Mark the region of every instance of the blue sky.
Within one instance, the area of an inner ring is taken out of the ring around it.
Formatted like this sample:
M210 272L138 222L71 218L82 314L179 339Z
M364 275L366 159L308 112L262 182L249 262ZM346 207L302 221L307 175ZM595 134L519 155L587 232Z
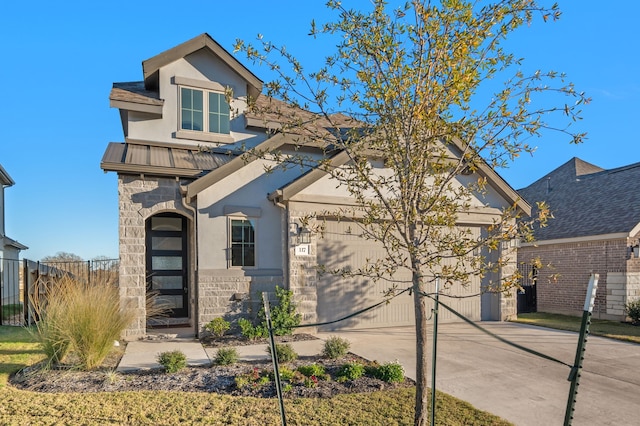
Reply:
M252 42L258 33L277 43L283 43L309 68L318 63L331 47L322 39L314 41L307 35L311 18L323 23L329 17L323 1L245 1L237 2L207 1L60 1L27 1L4 3L0 17L0 43L3 58L0 64L0 121L3 130L0 142L0 162L17 184L6 189L6 234L30 247L21 256L35 260L64 250L88 259L98 256L118 257L117 194L116 174L102 172L99 164L108 142L123 140L118 111L109 107L109 93L113 82L142 80L142 61L206 31L230 52L236 37ZM635 30L640 12L640 2L629 0L609 2L561 0L562 20L544 24L541 20L519 31L508 43L518 56L525 57L525 68L564 71L579 90L587 92L593 102L585 107L580 129L588 132L588 141L576 147L556 135L533 142L539 147L535 156L518 159L509 169L498 171L515 188L526 186L575 156L607 169L640 162L636 116L640 110L640 42ZM247 64L256 75L268 81L267 70ZM343 1L355 5L369 2Z

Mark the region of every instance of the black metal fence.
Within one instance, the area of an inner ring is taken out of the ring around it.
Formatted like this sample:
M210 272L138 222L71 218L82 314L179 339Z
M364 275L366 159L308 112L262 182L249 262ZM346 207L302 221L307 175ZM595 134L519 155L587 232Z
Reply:
M90 283L95 282L109 282L117 284L118 279L119 259L104 259L84 261L36 262L26 259L0 259L0 325L14 325L18 326L31 324L35 319L33 311L30 307L30 302L34 294L42 287L43 283L54 282L57 277L68 276L78 280Z

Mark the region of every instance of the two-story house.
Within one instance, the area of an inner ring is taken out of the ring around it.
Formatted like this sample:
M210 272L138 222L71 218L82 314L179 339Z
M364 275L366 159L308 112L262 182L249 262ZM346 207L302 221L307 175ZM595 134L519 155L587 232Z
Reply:
M146 319L146 296L151 293L172 308L166 324L189 326L196 335L209 320L222 315L229 319L246 314L262 291L273 292L276 285L290 289L305 323L336 320L381 300L386 283L317 273L316 264L332 269L374 258L384 249L351 233L349 223L325 215L323 233L309 233L301 219L310 213L325 212L353 203L347 190L339 187L321 170L307 170L294 167L266 172L275 160L242 155L243 149L256 147L264 152L278 148L284 152L301 149L315 157L325 155L324 147L304 143L290 135L277 131L279 123L247 110L248 99L277 103L261 95L263 82L205 33L142 62L143 81L115 83L110 95L111 106L119 109L125 141L109 143L100 167L118 174L120 265L120 284L123 303L133 304L138 310L138 319L126 332L124 338L142 337L154 322ZM465 297L451 302L456 309L474 319L501 320L515 313L515 297L497 294L478 295L487 278L477 277L470 286L454 290ZM479 231L491 222L502 208L520 202L518 194L497 175L488 170L489 196L477 202L477 211L467 214L465 224ZM413 299L406 295L381 308L332 327L368 327L414 325ZM337 153L334 162L347 161ZM442 314L443 321L455 319Z

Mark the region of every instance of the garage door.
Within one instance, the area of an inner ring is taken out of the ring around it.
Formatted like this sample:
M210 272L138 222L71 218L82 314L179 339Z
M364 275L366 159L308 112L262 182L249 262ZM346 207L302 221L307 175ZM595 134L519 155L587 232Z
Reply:
M393 285L387 281L381 280L375 282L369 278L360 277L348 278L327 273L319 277L317 314L319 322L326 322L345 317L384 300L384 293ZM369 259L383 259L386 253L379 243L365 240L357 236L358 232L357 225L346 221L327 221L324 236L318 239L317 248L318 263L326 266L328 270L352 266L354 268L364 264ZM415 324L413 298L406 293L395 298L389 303L363 314L335 324L325 326L320 330L327 331L348 328L372 328L402 326L410 326ZM474 320L480 320L480 297L451 298L442 296L441 301ZM479 280L475 278L472 284L464 288L458 285L444 292L461 296L470 296L479 294ZM410 287L411 274L407 271L401 271L394 277L399 289ZM443 308L440 312L440 321L445 322L457 321L457 318Z

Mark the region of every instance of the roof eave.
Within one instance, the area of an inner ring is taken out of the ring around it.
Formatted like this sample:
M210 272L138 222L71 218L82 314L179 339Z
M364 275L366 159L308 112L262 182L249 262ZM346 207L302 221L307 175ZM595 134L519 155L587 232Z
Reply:
M26 250L29 248L28 247L22 244L17 241L10 238L6 236L3 237L4 243L3 241L4 246L10 246L15 248L19 250Z
M3 167L0 164L0 183L4 186L9 187L7 186L12 186L16 183L13 180Z
M110 107L115 108L126 110L152 114L158 116L158 118L162 118L163 106L161 105L153 105L140 103L115 100L111 99L110 102Z
M188 177L193 178L199 176L202 172L201 170L193 169L188 169L172 167L163 167L153 166L137 165L133 164L131 165L119 163L101 162L100 165L101 169L105 172L114 172L126 174L157 176L184 177Z

